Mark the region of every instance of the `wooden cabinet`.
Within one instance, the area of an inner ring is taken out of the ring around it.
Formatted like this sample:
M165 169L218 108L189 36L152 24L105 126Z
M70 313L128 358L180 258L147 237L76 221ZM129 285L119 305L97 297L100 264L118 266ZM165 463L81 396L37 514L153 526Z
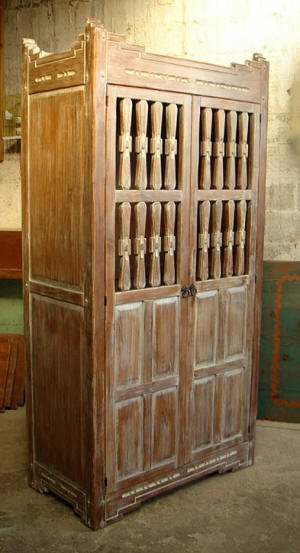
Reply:
M122 36L109 33L99 24L91 19L78 43L70 51L51 55L40 51L34 42L24 41L23 98L23 194L25 319L28 369L27 398L30 444L30 485L40 490L51 491L70 502L88 525L95 528L115 520L147 498L213 472L235 469L252 464L255 422L259 328L260 324L268 71L268 64L259 54L244 65L222 67L145 53L142 48L127 44Z

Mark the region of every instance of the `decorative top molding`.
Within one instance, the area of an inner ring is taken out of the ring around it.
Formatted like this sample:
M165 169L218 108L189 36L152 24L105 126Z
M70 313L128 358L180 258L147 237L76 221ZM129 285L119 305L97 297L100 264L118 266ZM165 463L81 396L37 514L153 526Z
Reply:
M73 86L86 83L86 64L85 47L94 40L96 34L106 46L107 71L102 72L106 75L108 84L114 84L162 89L188 93L228 98L232 98L259 103L261 96L263 73L268 68L268 63L262 54L254 53L252 60L248 60L243 64L233 63L229 66L216 65L181 57L163 55L146 52L144 46L127 43L125 35L107 32L101 22L95 19L89 18L86 23L85 33L80 35L77 42L68 50L63 52L53 53L42 51L33 39L23 39L23 47L29 58L30 71L31 93L66 86Z

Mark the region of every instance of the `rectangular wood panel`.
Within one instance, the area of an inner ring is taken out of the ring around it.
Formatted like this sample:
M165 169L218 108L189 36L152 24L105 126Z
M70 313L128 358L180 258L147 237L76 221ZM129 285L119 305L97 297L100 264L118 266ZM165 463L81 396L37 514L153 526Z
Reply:
M31 303L33 385L35 428L35 455L37 461L76 482L83 486L86 482L85 463L83 451L86 434L85 428L86 406L85 400L86 378L83 362L83 311L80 307L33 295Z
M83 284L83 255L82 232L84 168L85 94L82 87L33 95L30 99L30 142L29 177L30 223L31 240L30 253L31 264L30 271L33 277L62 283L82 288Z
M137 302L118 306L116 307L115 322L115 362L116 380L117 386L129 386L134 384L141 383L143 373L144 361L143 357L144 353L144 304L141 302Z
M202 366L213 365L216 361L219 321L219 295L217 290L214 290L197 294L195 302L195 366Z
M152 405L152 467L168 461L175 460L177 443L177 390L175 389L169 389L153 394Z
M152 350L153 354L152 369L152 374L154 379L178 373L179 353L179 334L180 330L179 323L179 299L176 297L166 298L160 300L153 301L153 314L152 327L153 337Z
M193 450L211 445L214 435L214 416L215 394L215 377L211 376L195 380L193 388Z
M225 358L229 358L235 356L242 356L245 350L246 328L245 329L247 312L247 286L240 286L242 287L228 288L226 296L226 312L225 335Z
M118 479L123 479L141 472L143 468L143 399L140 397L124 402L120 402L116 407L116 418L117 452L117 467Z
M242 433L243 419L243 411L245 411L246 407L244 400L244 369L236 369L238 370L229 371L223 375L223 406L222 429L222 435L223 439L228 439L234 436Z

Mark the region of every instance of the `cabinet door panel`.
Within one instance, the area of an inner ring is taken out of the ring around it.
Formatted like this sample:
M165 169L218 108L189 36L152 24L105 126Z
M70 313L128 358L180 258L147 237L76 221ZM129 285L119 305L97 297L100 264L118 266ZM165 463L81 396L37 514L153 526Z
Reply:
M228 439L236 435L242 434L242 414L244 406L243 407L244 397L244 369L238 369L233 371L229 371L223 375L223 402L222 425L222 435L223 439Z
M143 402L141 397L124 402L120 402L116 407L117 439L117 468L118 478L122 479L142 471L143 467Z
M245 348L245 343L246 331L245 327L247 311L247 290L246 286L241 286L234 288L229 288L227 292L227 296L226 300L227 304L227 308L225 330L225 358L229 358L235 356L240 356L244 354Z
M176 297L157 300L153 302L153 363L152 370L154 379L169 375L178 373L179 353L179 299Z
M211 365L215 363L218 335L218 322L219 312L218 293L215 289L214 291L204 292L200 294L197 294L195 302L195 332L196 336L195 343L195 365L200 366Z
M211 444L213 440L214 424L215 381L214 376L196 379L193 388L193 419L192 423L193 427L193 449L202 448Z
M189 256L188 244L190 137L191 98L186 95L109 85L107 109L108 127L107 145L106 244L107 336L106 359L106 378L108 399L106 409L106 435L108 444L106 457L108 493L114 493L147 480L149 473L162 474L171 466L175 468L183 462L186 456L185 446L186 420L182 412L186 401L185 396L187 324L188 304L180 296L181 285L188 280Z
M116 380L118 386L126 386L140 383L142 374L144 359L143 360L144 336L144 305L140 302L127 305L121 305L116 308L115 327L115 362Z
M152 466L171 460L175 460L177 443L177 414L178 410L177 405L177 392L175 388L170 390L164 390L153 395L152 420L152 437L153 441L152 446Z
M190 280L194 285L194 298L190 300L189 307L190 348L187 352L189 381L189 393L192 401L187 400L187 414L191 429L187 436L190 459L195 459L219 448L247 439L249 412L254 311L255 267L255 245L256 237L260 118L258 106L244 102L208 97L192 97L192 129L190 217Z

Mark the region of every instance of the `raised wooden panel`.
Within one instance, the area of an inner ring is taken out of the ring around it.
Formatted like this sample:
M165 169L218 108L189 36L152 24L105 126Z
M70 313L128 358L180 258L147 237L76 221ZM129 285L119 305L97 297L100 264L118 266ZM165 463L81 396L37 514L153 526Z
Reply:
M205 366L214 364L216 357L218 335L219 317L219 295L217 290L213 290L197 294L195 304L195 365Z
M86 387L86 375L83 362L83 311L81 307L33 295L31 303L32 349L32 359L35 429L34 439L36 461L64 475L71 480L81 485L85 484L86 478L84 452L86 407L85 391Z
M222 423L222 439L228 439L236 435L241 434L243 422L242 420L243 410L247 406L243 406L244 396L244 369L236 369L225 373L223 377L223 396L222 400L223 404Z
M245 346L246 330L245 326L246 322L247 300L247 286L246 285L228 289L226 295L226 319L225 328L226 332L225 345L225 358L234 356L243 355L245 350Z
M144 341L144 304L141 302L129 303L131 304L120 305L116 307L115 316L115 362L116 380L117 386L127 386L140 383L143 369Z
M192 445L193 449L202 448L211 444L213 440L214 424L214 413L215 391L215 376L196 379L193 388L193 419L192 423L193 427L193 441Z
M153 302L153 317L152 326L153 336L152 351L153 355L152 374L153 378L157 378L173 374L178 372L179 354L179 303L180 301L178 297L160 299Z
M178 410L177 401L177 391L176 387L171 389L167 389L153 394L152 403L152 466L158 465L168 461L175 460L177 441L177 414Z
M31 277L45 279L79 287L83 287L83 255L82 232L84 165L85 95L82 87L30 96L29 192L31 245L30 243Z
M143 455L143 399L140 397L117 404L116 409L116 424L117 446L117 475L120 480L133 475L142 471Z

